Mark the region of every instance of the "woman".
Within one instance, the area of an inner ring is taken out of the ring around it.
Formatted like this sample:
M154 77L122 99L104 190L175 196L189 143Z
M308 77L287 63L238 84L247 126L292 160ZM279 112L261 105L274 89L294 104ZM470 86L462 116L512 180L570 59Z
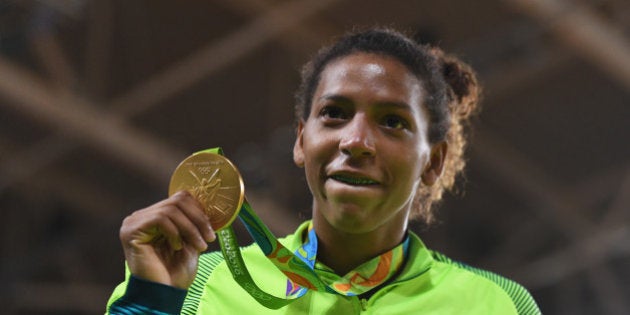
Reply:
M301 225L295 233L281 240L285 246L312 263L312 267L330 290L326 292L302 289L275 269L255 245L243 249L243 255L255 281L268 293L295 299L286 306L274 310L262 306L233 280L220 253L201 254L216 237L198 202L184 191L129 216L123 223L120 234L130 275L127 281L119 286L110 299L108 312L130 314L153 312L197 314L352 314L356 313L379 314L540 314L538 308L528 292L518 284L494 274L458 263L426 248L419 238L406 228L410 218L421 218L428 222L432 220L431 204L441 198L442 192L452 186L456 175L463 169L464 123L477 105L478 89L474 73L457 59L443 55L440 50L417 44L398 32L386 29L374 29L346 35L331 46L323 49L304 67L301 86L297 95L297 136L293 151L295 164L303 168L313 197L312 220ZM166 238L168 242L155 242L159 238Z

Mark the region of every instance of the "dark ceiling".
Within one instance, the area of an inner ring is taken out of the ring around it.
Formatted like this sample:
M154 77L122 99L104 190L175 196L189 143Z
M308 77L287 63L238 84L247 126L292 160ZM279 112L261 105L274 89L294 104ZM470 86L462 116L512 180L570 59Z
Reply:
M130 1L114 0L4 0L0 2L0 242L2 291L0 302L6 314L100 314L113 287L123 279L123 257L116 234L125 215L165 197L170 174L181 159L197 150L220 145L244 173L248 198L266 223L278 234L290 232L309 215L309 195L301 170L292 165L293 121L293 92L297 85L299 68L317 48L356 25L392 25L414 34L421 41L434 43L466 60L477 70L484 85L483 111L475 122L466 174L458 194L447 196L439 209L439 223L427 228L416 222L411 225L431 247L460 260L507 275L528 287L546 314L630 314L630 91L630 2L623 0L486 0L470 1L282 0Z

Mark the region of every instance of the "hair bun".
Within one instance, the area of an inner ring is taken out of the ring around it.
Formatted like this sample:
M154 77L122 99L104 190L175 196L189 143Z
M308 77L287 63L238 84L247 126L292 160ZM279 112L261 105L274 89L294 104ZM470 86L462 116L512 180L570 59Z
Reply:
M470 66L453 56L444 54L441 50L434 48L433 50L440 62L443 76L450 89L450 108L453 114L463 119L467 118L477 109L479 100L481 87L478 83L476 75Z

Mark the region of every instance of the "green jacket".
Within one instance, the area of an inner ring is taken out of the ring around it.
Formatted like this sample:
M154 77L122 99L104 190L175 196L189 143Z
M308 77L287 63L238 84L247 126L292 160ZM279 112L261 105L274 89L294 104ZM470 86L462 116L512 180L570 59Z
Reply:
M531 296L522 286L501 276L454 261L436 252L429 250L415 234L411 233L408 261L399 275L395 279L379 289L368 298L357 296L350 297L321 292L311 291L291 304L277 310L268 309L259 304L234 281L220 251L201 255L196 279L189 290L185 291L132 278L131 285L129 278L116 288L108 303L108 314L154 314L177 313L181 307L181 314L381 314L477 314L481 315L540 314L540 310ZM244 259L256 283L265 291L281 298L285 295L286 279L255 245L242 249ZM304 222L294 233L280 240L287 248L294 250L301 246L301 236L309 224Z

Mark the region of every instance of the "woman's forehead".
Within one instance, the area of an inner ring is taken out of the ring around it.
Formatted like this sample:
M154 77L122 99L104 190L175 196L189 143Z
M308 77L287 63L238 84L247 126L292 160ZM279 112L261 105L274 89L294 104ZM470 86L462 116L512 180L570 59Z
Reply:
M376 94L381 93L383 97L396 99L401 98L400 102L413 102L422 97L422 86L420 81L408 70L406 66L394 58L375 54L361 53L356 53L331 62L324 70L315 93L316 98L324 96L324 94L369 92L369 90Z

